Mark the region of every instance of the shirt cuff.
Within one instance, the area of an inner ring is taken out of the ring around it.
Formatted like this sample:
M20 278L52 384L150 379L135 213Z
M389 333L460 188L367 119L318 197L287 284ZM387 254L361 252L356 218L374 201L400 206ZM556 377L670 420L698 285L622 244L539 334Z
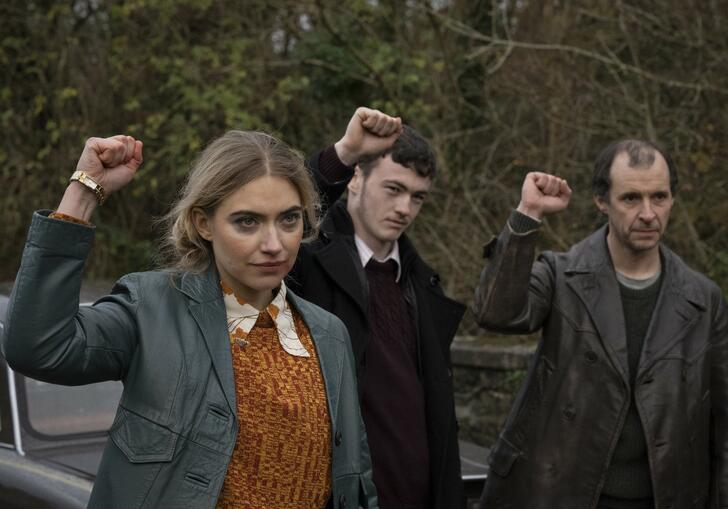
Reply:
M347 166L340 160L333 144L325 149L319 154L318 165L318 170L327 182L334 183L350 179L353 175L354 170L353 166Z

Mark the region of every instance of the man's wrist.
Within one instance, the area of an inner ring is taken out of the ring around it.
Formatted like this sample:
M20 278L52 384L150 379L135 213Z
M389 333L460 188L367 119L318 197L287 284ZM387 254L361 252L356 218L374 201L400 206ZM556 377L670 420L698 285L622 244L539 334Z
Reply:
M334 146L335 151L339 159L344 165L349 166L354 166L358 162L357 155L347 148L345 143L342 139L335 143Z
M521 202L515 210L520 213L540 223L543 217L543 214L541 210L533 207L530 207Z

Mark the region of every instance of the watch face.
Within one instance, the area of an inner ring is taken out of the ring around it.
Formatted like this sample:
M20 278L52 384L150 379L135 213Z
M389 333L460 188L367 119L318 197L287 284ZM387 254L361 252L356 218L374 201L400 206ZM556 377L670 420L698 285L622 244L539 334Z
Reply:
M88 187L95 191L98 186L98 184L94 181L87 175L83 175L83 183Z
M98 203L101 204L105 201L105 197L104 192L102 187L83 171L77 170L73 174L69 180L72 181L77 181L95 193Z

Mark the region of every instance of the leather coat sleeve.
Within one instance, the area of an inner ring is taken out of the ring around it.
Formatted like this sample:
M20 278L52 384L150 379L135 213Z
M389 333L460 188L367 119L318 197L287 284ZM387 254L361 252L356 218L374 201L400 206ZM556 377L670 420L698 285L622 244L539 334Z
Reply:
M711 492L711 509L728 509L728 311L725 300L722 296L718 295L719 300L716 313L713 319L713 331L711 359L712 365L711 390L712 407L711 424L711 432L713 439Z
M33 218L20 267L10 299L2 343L3 353L12 368L30 377L54 383L77 385L124 377L136 344L136 327L134 317L136 304L134 292L124 279L117 285L112 295L102 299L93 306L79 308L79 296L84 263L92 244L94 228L49 218L41 213L35 213Z
M485 257L488 261L481 274L475 294L474 312L479 325L490 330L507 333L530 333L540 329L550 309L554 283L553 256L543 255L534 264L535 247L538 231L532 231L524 234L516 233L507 224L498 237L485 246Z

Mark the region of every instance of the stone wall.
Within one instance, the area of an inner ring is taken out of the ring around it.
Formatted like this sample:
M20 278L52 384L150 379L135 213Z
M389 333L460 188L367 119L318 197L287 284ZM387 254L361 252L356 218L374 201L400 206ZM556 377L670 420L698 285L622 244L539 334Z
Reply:
M514 398L524 379L528 365L536 348L535 338L531 336L521 337L484 336L480 337L457 337L451 348L456 411L460 427L459 438L470 441L485 447L491 447L507 416Z

